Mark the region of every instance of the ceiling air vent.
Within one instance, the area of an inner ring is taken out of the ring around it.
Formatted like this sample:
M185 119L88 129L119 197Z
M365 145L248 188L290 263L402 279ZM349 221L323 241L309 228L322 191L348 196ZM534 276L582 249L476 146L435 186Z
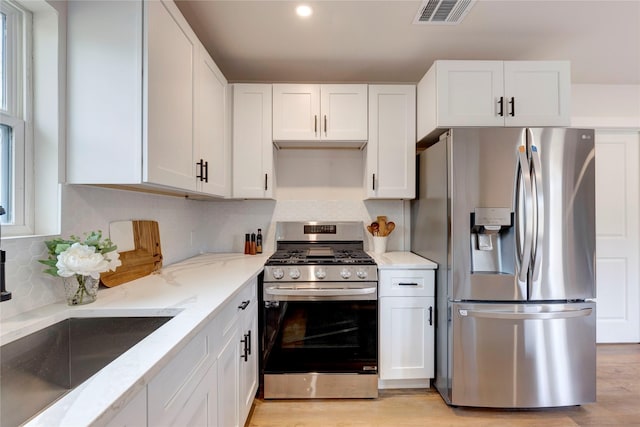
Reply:
M472 7L476 0L425 0L421 6L414 20L414 24L437 24L454 25L460 23Z

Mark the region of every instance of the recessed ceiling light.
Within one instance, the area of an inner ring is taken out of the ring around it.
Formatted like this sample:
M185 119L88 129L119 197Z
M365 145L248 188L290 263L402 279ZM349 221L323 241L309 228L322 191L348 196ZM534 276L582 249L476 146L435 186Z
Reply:
M307 5L301 5L297 6L296 11L297 15L301 17L309 17L313 12L313 11L311 7Z

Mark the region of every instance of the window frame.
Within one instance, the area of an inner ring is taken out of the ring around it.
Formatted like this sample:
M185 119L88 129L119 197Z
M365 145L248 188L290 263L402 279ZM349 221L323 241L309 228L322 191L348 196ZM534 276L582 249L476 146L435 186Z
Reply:
M0 103L0 123L12 128L10 156L9 161L11 167L10 176L12 187L9 196L10 206L3 206L8 212L0 218L4 237L33 235L35 230L33 206L34 189L33 184L33 156L32 95L32 56L33 52L32 35L32 13L13 0L2 0L0 7L6 17L7 29L7 41L5 53L6 65L5 69L6 75L6 103Z

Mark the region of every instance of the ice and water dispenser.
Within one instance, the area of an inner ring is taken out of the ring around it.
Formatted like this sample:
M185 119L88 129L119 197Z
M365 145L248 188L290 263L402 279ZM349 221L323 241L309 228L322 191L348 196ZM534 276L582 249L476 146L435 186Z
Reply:
M471 237L471 273L514 274L513 252L514 248L514 215L510 208L476 208L470 213Z

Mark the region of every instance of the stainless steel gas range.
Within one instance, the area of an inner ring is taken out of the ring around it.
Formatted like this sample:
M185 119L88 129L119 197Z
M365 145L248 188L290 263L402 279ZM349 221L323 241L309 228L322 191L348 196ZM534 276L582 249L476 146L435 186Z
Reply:
M363 249L364 225L360 222L314 223L282 222L276 226L276 251L266 263L261 297L263 309L261 325L263 391L265 399L300 398L374 398L378 396L377 380L378 332L377 267L374 261Z

